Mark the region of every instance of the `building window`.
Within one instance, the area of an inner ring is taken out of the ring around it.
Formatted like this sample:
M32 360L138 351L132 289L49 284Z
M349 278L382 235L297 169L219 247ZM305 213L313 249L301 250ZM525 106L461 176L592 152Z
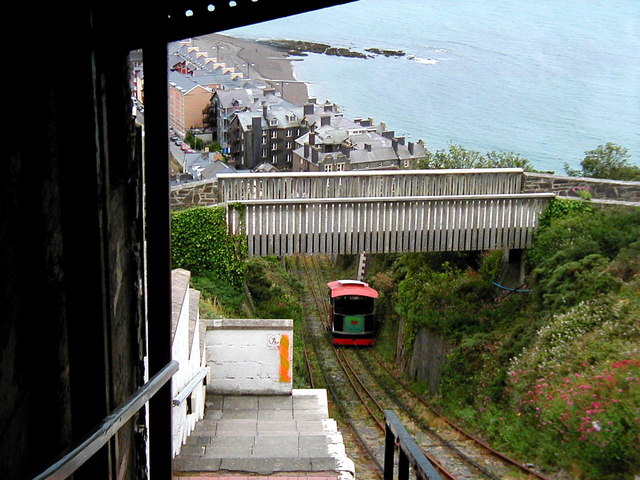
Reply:
M289 164L290 163L292 162L292 154L290 153L289 152L286 156L286 160Z
M277 138L278 133L277 130L272 130L271 134L271 138L273 139Z
M273 150L277 150L277 145L274 141L271 145L271 149Z
M278 163L277 162L277 155L272 155L272 160L270 161L274 164Z
M339 171L344 171L345 163L336 163L336 170Z
M275 126L279 123L278 122L276 118L272 118L270 121L270 125Z
M291 137L293 133L292 129L287 129L286 131L286 135L287 137Z
M290 141L289 140L286 144L286 148L289 149L293 148L292 147L292 142Z
M267 150L266 149L262 149L262 158L266 158L268 154Z
M324 171L327 172L332 171L332 165L330 164L325 164L324 167Z

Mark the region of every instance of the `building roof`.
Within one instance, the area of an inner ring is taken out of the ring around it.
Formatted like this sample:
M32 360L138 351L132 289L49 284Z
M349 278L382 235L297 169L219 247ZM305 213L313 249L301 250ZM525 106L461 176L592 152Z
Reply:
M234 168L219 160L214 161L200 172L202 179L208 179L217 177L218 174L227 173L235 173L236 171Z
M254 95L253 89L239 88L234 88L230 89L215 90L214 96L217 98L217 103L224 108L232 108L236 102L243 107L249 108L254 102Z
M349 295L362 296L373 298L378 298L378 292L374 289L370 287L368 283L354 280L335 280L337 281L328 282L327 285L330 290L330 294L331 298Z
M236 116L241 128L246 131L252 127L253 118L260 116L262 128L265 129L271 127L284 128L299 127L303 118L303 108L272 94L267 94L254 101L246 111L236 112ZM272 123L275 119L275 125Z
M202 88L212 92L212 88L195 81L195 76L187 75L174 71L170 71L168 77L170 85L179 90L182 91L183 95L187 94L197 88Z

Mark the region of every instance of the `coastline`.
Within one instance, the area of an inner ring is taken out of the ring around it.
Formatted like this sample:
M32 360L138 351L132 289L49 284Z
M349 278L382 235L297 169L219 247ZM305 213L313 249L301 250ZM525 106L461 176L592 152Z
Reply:
M214 33L192 38L193 44L213 58L220 52L220 61L235 68L246 76L248 71L249 78L264 82L281 93L285 99L297 105L304 105L309 97L309 90L306 82L298 81L295 76L292 62L296 61L287 54L272 47L248 40L241 39L218 33Z

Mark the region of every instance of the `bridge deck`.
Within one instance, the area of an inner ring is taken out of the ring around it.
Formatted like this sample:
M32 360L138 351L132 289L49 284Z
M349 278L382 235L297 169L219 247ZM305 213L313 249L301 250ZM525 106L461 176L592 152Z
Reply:
M305 253L336 254L380 253L387 252L481 250L504 248L526 248L531 245L533 231L537 228L539 215L553 194L523 194L523 170L518 168L502 169L412 170L361 171L305 173L231 174L218 176L220 201L228 205L227 221L230 233L247 237L249 255L283 255Z
M443 251L482 250L504 248L526 248L530 246L533 232L537 227L540 213L553 194L512 194L503 195L359 198L336 198L293 200L280 199L243 201L234 202L236 206L228 209L228 226L231 234L247 235L249 255L283 255L303 253L344 254L420 251Z

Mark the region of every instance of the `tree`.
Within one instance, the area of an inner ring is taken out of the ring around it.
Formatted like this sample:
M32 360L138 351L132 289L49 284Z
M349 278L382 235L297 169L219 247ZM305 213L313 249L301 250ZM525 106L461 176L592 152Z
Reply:
M494 168L520 167L527 171L535 171L528 159L521 158L519 154L508 152L501 152L493 151L483 154L460 145L449 145L448 150L438 150L434 152L427 151L426 156L418 162L418 168L429 169Z
M640 167L630 164L630 156L627 148L608 142L592 150L586 151L584 159L581 162L581 170L571 168L565 163L564 168L567 175L574 176L620 180L640 180Z

